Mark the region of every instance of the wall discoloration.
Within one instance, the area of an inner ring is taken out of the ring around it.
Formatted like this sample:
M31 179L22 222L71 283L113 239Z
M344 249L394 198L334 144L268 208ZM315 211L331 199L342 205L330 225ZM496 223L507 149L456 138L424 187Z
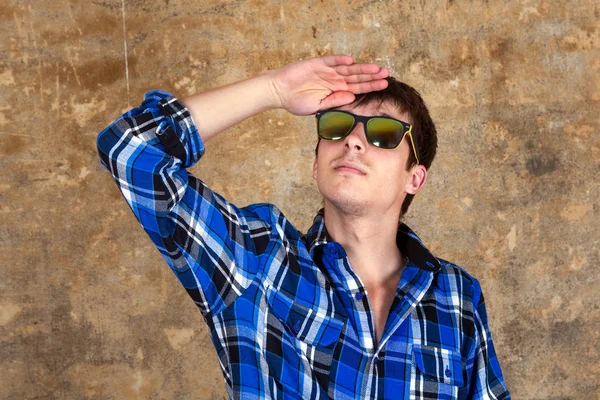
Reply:
M138 106L147 90L161 88L182 97L300 59L324 54L349 53L361 61L376 61L422 92L440 131L438 154L423 190L416 196L406 221L440 257L461 265L481 281L496 349L514 399L598 398L600 390L599 254L600 142L598 113L600 97L600 10L595 1L528 1L480 2L459 0L424 2L363 1L311 2L207 2L105 0L92 2L12 1L0 8L0 19L5 35L0 74L0 166L4 173L0 186L1 238L0 363L0 398L226 398L223 379L202 317L141 228L98 159L94 141L99 131L131 106ZM314 121L275 110L241 123L208 143L205 159L189 170L237 205L273 201L303 231L309 226L322 200L310 176L315 143Z

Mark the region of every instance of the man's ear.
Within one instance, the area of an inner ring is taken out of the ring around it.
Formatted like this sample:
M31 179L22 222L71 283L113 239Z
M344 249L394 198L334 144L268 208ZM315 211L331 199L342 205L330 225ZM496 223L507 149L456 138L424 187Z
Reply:
M415 166L407 183L405 187L405 191L410 194L416 194L424 185L426 181L427 177L427 172L426 168L422 165Z
M318 165L317 161L317 157L315 155L315 158L313 162L313 180L316 180L317 178L317 169Z

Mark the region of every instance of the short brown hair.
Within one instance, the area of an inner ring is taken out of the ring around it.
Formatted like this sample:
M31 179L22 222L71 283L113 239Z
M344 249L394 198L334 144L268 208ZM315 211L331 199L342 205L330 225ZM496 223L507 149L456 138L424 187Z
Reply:
M388 85L386 89L367 93L358 96L354 101L355 105L377 103L380 105L385 102L388 102L396 107L402 113L407 114L413 127L412 134L420 162L428 171L436 155L437 145L437 132L428 110L420 94L412 87L403 82L399 81L392 77L387 77ZM407 194L401 207L400 220L404 217L414 197L414 194ZM406 166L407 171L416 164L416 160L412 151L410 151ZM319 138L315 151L315 156L318 154Z

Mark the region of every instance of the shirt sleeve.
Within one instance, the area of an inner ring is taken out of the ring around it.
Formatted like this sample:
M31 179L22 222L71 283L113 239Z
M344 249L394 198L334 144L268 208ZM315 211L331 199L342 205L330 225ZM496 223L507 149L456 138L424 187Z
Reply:
M496 355L489 326L483 293L478 282L476 282L476 286L478 295L475 301L476 307L474 315L475 331L475 345L471 385L471 390L470 399L502 399L507 400L511 398L507 387L503 377L499 361Z
M111 174L117 186L141 225L184 287L205 316L219 313L240 296L256 276L262 265L262 255L269 242L271 228L266 214L260 217L258 205L238 208L213 191L185 169L197 163L204 153L204 146L191 115L184 105L168 92L156 90L147 92L141 105L125 113L98 134L96 143L101 163Z

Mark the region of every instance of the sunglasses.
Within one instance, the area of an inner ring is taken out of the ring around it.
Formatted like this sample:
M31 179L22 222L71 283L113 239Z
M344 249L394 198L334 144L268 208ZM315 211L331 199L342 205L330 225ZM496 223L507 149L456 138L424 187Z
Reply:
M318 135L321 139L333 141L337 141L346 137L355 127L360 122L362 122L365 130L366 137L369 143L381 149L395 149L402 141L407 134L409 135L412 148L418 165L418 160L417 153L412 135L412 125L390 117L378 116L362 116L356 115L347 111L335 110L326 110L316 112L317 127Z

